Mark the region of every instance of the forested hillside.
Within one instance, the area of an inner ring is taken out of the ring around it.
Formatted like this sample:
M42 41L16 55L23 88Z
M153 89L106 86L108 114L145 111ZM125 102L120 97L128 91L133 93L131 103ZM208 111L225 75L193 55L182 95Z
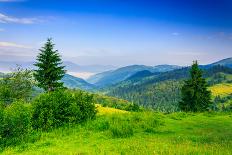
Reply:
M137 74L118 84L108 88L107 95L114 96L125 99L143 106L147 107L151 107L157 110L161 111L170 112L179 110L177 105L180 100L180 90L183 85L183 81L189 76L189 68L184 68L176 70L152 75L150 74L144 74L144 72L139 72L142 73L141 77ZM220 83L231 83L232 69L224 66L215 65L210 68L203 70L203 74L207 79L209 85L214 85ZM142 75L145 75L144 78Z
M67 74L64 74L66 75L62 78L62 82L64 82L64 86L65 86L71 89L80 89L85 90L92 91L96 90L96 87L94 85L90 84L84 80L80 78Z

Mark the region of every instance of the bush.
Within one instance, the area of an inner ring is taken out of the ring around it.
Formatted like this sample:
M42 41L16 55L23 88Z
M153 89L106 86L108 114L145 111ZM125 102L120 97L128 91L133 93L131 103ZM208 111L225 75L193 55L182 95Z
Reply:
M4 120L4 110L2 105L0 103L0 139L1 141L2 137L4 122L3 123Z
M6 146L9 144L7 143L11 144L11 145L20 141L30 132L31 126L30 119L31 121L31 114L30 109L29 107L25 105L25 103L19 101L13 103L9 106L4 109L2 107L0 111L0 116L1 122L2 122L0 127L1 131L0 130L1 145L3 144Z
M81 91L75 91L73 94L74 99L75 103L74 101L74 107L79 107L81 112L81 115L79 116L80 122L85 121L89 119L95 118L97 112L94 102L93 95L91 95L87 93L85 93ZM75 111L75 108L74 109Z
M79 123L95 117L96 113L95 105L93 104L93 100L92 96L86 93L80 92L76 92L72 93L69 91L64 91L58 90L60 91L50 92L41 95L37 98L34 100L33 104L32 124L34 129L37 129L48 130L52 128L61 126L65 124L75 123Z
M0 80L0 101L2 101L5 105L10 104L15 101L18 100L23 100L27 101L31 100L34 83L32 75L32 72L29 70L23 70L22 68L18 67L13 71L13 72L6 75L1 79Z
M128 104L128 106L124 109L127 111L132 111L137 112L142 111L139 105L134 103L132 104Z

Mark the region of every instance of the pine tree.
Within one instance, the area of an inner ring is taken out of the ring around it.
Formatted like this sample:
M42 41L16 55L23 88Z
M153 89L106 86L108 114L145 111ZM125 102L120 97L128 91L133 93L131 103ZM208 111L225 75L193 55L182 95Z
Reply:
M211 92L207 89L207 85L206 81L202 76L202 70L200 69L199 68L197 61L194 61L192 66L190 70L190 79L186 80L184 85L182 88L181 92L182 96L182 100L179 104L180 109L184 111L190 111L194 112L201 111L206 111L212 103L211 100Z
M34 76L38 83L38 86L46 91L53 91L55 90L63 87L63 83L60 81L64 75L66 71L64 69L65 66L62 66L62 61L58 52L58 50L54 50L54 45L51 38L49 38L45 44L44 47L41 48L40 51L39 55L37 57L37 62L34 64L37 68L34 73Z

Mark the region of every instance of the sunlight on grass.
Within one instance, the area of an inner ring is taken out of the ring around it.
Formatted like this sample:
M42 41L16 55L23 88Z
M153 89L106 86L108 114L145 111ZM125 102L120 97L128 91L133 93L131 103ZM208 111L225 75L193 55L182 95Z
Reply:
M211 87L210 88L211 91L213 96L222 96L222 97L232 94L232 84L224 83L226 84L218 84Z
M103 107L99 104L96 104L97 109L98 111L98 115L110 114L117 113L128 113L130 112L118 109L107 107Z
M231 130L232 126L232 113L219 113L180 113L166 114L143 112L141 113L120 113L109 115L98 115L96 119L80 125L62 127L49 132L42 132L36 133L39 138L34 142L23 143L15 147L6 148L3 153L7 155L14 154L30 155L45 154L51 155L60 154L64 155L77 154L89 155L120 154L126 154L144 155L148 154L161 155L169 155L178 154L182 155L189 154L201 154L228 155L232 154L232 134Z

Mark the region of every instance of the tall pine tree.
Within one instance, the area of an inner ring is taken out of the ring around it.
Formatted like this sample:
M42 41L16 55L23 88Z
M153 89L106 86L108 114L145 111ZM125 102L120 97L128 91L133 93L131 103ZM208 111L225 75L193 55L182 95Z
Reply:
M34 64L37 68L34 73L34 76L38 83L38 86L42 88L46 91L53 91L55 90L63 87L63 83L60 81L63 77L66 71L64 69L65 66L62 66L62 61L58 52L58 50L54 50L54 45L51 38L49 38L45 44L44 47L41 48L40 51L39 55L37 57L37 62Z
M194 61L192 66L190 70L190 79L186 80L181 92L182 94L182 100L179 104L180 109L184 111L190 111L194 112L201 111L206 111L212 103L211 100L211 92L207 89L207 85L206 81L202 76L202 70L200 69L199 68L197 61Z

